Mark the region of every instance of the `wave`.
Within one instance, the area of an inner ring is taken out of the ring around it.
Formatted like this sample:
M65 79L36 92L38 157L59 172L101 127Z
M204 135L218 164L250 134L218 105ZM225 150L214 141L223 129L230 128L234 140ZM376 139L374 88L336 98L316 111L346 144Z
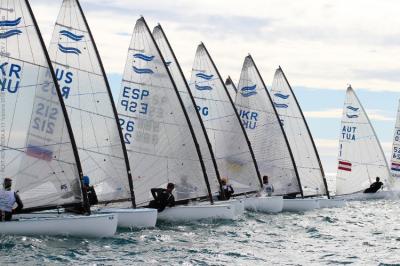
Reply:
M211 75L209 75L202 73L197 73L196 76L203 79L207 80L211 80L212 76L213 77L212 73Z
M274 102L274 106L277 108L288 108L288 105L287 104L279 103Z
M134 66L133 67L134 72L138 73L139 74L152 74L154 73L153 70L152 70L148 68L138 68Z
M0 26L15 26L19 25L19 24L21 21L21 17L18 18L14 20L6 20L0 21Z
M211 91L213 88L210 86L205 85L207 86L201 86L196 84L195 87L196 85L196 89L202 91L207 91L205 90Z
M357 111L360 109L352 106L347 106L346 108L353 111Z
M67 37L75 41L81 41L84 36L85 35L77 35L69 31L65 30L61 30L59 33L62 35Z
M81 54L81 52L78 48L70 47L65 47L60 44L58 44L59 50L64 53L72 53L77 55Z
M0 39L3 39L8 38L12 36L21 34L22 32L21 30L13 29L15 30L11 30L1 33L0 34Z
M140 53L136 53L132 56L135 58L138 58L148 62L153 60L154 58L154 56L148 56L144 54Z
M282 99L288 99L290 95L286 95L281 93L275 93L274 96L275 96Z

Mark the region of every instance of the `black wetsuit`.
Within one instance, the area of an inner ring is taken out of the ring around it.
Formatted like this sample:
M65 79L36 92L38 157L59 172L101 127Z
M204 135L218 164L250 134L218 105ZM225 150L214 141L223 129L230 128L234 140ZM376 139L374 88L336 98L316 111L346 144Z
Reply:
M372 183L369 188L368 188L363 192L366 193L375 193L380 189L382 188L383 184L383 183L379 181L375 181L377 182Z
M151 191L152 195L154 199L149 204L148 208L153 208L158 210L158 212L162 212L166 207L171 207L175 206L175 200L174 196L165 189L161 188L152 188Z
M224 185L218 196L218 200L229 200L234 193L234 191L231 185Z
M12 212L1 211L0 209L0 222L3 221L11 221L13 213L14 212L17 212L23 209L23 204L18 194L16 193L14 193L15 201L17 204L17 208L13 210L14 211Z
M93 186L89 186L91 187L88 187L87 191L87 195L88 197L89 203L91 206L94 205L98 204L98 200L95 190Z

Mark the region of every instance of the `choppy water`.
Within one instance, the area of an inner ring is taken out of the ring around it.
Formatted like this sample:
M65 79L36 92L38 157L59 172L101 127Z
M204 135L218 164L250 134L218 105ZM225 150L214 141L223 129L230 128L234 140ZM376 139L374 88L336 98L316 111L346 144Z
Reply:
M283 213L272 215L256 213L246 213L245 216L234 222L204 222L178 225L163 223L158 225L156 229L136 231L121 231L113 238L97 240L60 237L22 237L0 236L0 264L60 264L141 265L180 265L312 265L346 264L363 265L400 265L400 201L382 201L355 202L349 203L347 207L339 209L324 209L303 214Z

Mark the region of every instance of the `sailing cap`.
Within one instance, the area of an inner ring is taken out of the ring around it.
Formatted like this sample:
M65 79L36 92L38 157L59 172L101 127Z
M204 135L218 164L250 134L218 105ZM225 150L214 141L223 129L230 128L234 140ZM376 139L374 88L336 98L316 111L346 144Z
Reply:
M88 186L90 184L90 180L89 176L85 175L84 177L83 175L83 184Z

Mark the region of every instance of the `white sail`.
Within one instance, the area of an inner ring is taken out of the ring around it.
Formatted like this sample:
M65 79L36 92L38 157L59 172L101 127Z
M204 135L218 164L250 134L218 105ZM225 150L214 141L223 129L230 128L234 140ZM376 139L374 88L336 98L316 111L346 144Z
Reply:
M65 205L80 204L83 200L80 182L80 167L71 132L58 88L56 88L54 72L52 72L48 56L28 2L23 0L0 1L0 56L1 80L0 123L1 131L1 178L10 177L14 180L15 190L19 192L25 208L48 208Z
M189 123L185 116L184 108L178 98L179 94L154 40L144 19L140 18L136 23L128 53L119 99L117 105L118 112L134 180L135 186L135 196L137 204L145 204L152 199L149 189L157 187L165 187L168 182L187 185L187 194L179 199L202 197L209 195L200 161L199 154L189 127Z
M237 113L218 71L206 49L204 44L200 44L197 49L189 86L191 91L194 96L196 103L211 142L213 151L216 158L220 175L229 178L229 182L233 185L236 193L244 193L259 190L260 186L260 181L255 162L244 130L240 123Z
M391 187L392 183L392 179L390 173L384 154L378 139L366 113L359 100L352 88L348 87L344 104L339 140L338 168L336 182L336 194L341 195L350 194L362 191L369 187L375 180L379 176L386 187Z
M400 102L399 100L399 105L397 113L396 122L394 132L393 142L391 158L391 172L393 177L397 180L400 178Z
M235 85L230 76L229 75L225 82L225 85L229 93L229 95L234 102L235 102L237 91L237 89Z
M91 184L95 186L99 201L105 201L129 199L131 194L130 190L127 166L123 150L123 143L119 131L117 117L111 94L94 41L79 4L77 0L64 0L55 25L49 49L50 55L58 82L62 91L78 149L84 174L90 177Z
M268 176L275 189L275 194L280 195L284 195L301 192L299 185L297 174L289 146L286 139L277 114L267 89L263 81L251 56L250 55L245 58L238 86L238 91L235 102L240 118L250 140L260 172L261 176Z
M297 169L304 196L321 195L326 195L327 191L324 180L325 178L321 163L315 145L301 109L293 92L281 68L280 67L276 70L271 91L271 95L277 112L280 118L285 133L289 142Z
M183 102L195 133L201 151L212 193L215 194L220 190L217 173L218 172L216 163L213 159L212 149L211 149L205 127L202 123L200 115L196 110L195 104L190 94L189 88L185 78L178 62L162 28L159 25L154 28L153 33L154 38L159 48L166 63L178 90ZM176 191L177 195L186 193L187 185L178 183L176 185Z

